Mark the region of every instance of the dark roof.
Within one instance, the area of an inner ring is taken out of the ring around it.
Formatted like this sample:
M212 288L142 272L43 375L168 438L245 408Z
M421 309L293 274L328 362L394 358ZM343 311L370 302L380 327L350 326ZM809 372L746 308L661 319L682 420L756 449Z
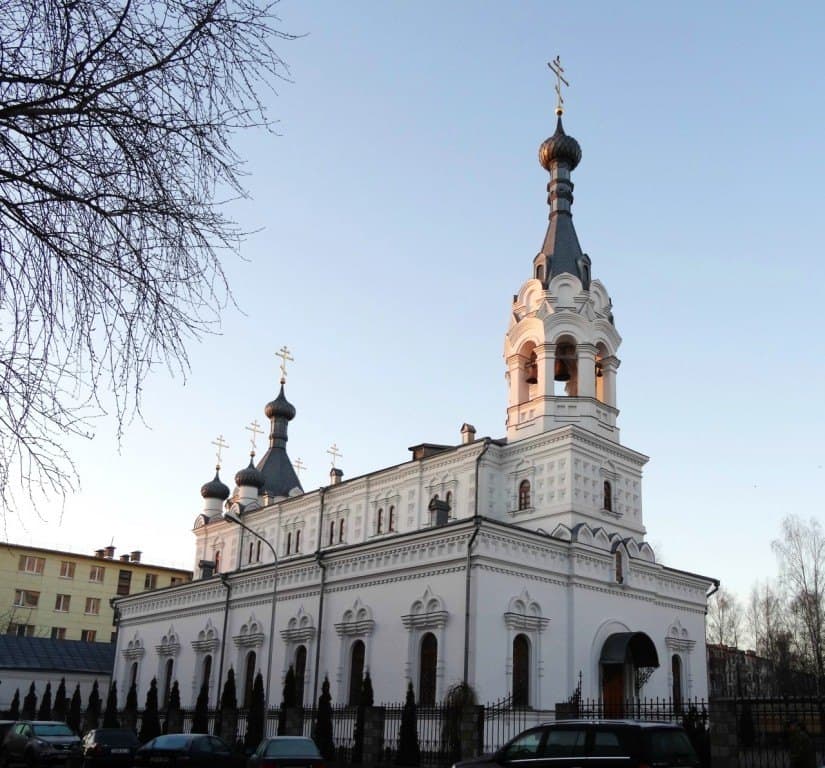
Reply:
M111 675L115 654L115 647L113 643L89 642L32 637L20 637L9 635L0 635L0 669L37 670L64 672L82 672L105 675Z

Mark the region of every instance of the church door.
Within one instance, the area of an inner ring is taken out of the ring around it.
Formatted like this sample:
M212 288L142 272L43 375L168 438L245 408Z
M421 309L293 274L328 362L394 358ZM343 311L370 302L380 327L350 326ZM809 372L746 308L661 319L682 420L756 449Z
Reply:
M435 706L436 698L437 654L437 641L433 633L426 633L422 639L420 653L419 688L419 704L423 706Z
M349 705L358 705L360 701L361 691L363 680L365 653L365 647L364 642L360 640L356 640L353 644L351 649L349 691L349 696L348 701Z
M512 702L514 706L529 706L529 642L524 634L519 634L513 640L513 663Z
M602 664L602 694L604 713L605 718L624 718L624 664Z

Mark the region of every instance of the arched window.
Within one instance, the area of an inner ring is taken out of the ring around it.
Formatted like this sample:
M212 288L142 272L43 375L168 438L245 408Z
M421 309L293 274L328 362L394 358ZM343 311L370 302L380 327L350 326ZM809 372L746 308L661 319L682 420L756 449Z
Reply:
M531 488L530 481L525 479L520 482L518 490L518 510L523 510L531 508Z
M305 645L299 645L296 651L294 667L297 697L297 702L298 706L303 706L303 702L305 683L307 652Z
M244 685L242 702L245 708L249 708L252 703L252 695L254 683L256 664L256 655L255 651L249 651L246 657L244 679Z
M330 524L329 533L329 544L331 547L334 543L335 526L335 522L333 520Z
M341 518L339 521L339 543L344 543L345 523L345 519Z
M296 531L295 540L295 552L298 553L300 552L301 536L301 531L300 529Z
M423 706L435 706L436 698L437 647L437 639L433 633L429 632L422 636L420 652L419 679L419 704Z
M376 533L380 535L383 531L383 508L379 508L377 512L376 527Z
M256 562L260 562L261 560L261 542L262 541L258 540L256 546Z
M221 556L220 551L215 551L214 556L214 561L215 565L214 570L215 574L220 573Z
M544 265L536 265L536 271L535 278L540 281L544 280Z
M529 642L525 634L517 634L513 641L512 656L513 667L512 672L512 701L514 706L529 706Z
M287 555L291 555L292 533L290 532L287 533L286 544L286 549L285 554Z
M161 707L164 708L168 706L169 696L171 691L173 670L174 666L174 662L171 658L166 661L164 674L163 695L161 702Z
M253 559L254 543L255 542L251 542L249 543L248 552L248 563L251 563Z
M388 532L395 532L395 507L390 505L388 513Z
M674 654L672 658L672 694L673 708L675 712L681 712L682 706L682 667L681 658L678 654Z
M201 686L206 685L208 690L210 683L211 674L212 658L211 654L209 654L204 657L202 667L202 675Z
M603 486L603 509L608 511L612 511L612 489L611 485L609 481L605 480Z
M623 556L621 551L617 550L615 554L615 579L617 583L623 583L624 579L623 574Z
M446 494L445 501L448 506L450 512L452 511L453 499L453 495L451 491L448 491Z
M134 662L131 667L130 674L130 679L129 686L135 685L136 686L138 670L138 662Z
M350 664L349 694L348 701L349 705L356 705L360 702L361 689L363 680L365 653L365 647L364 642L360 640L356 640L351 647Z

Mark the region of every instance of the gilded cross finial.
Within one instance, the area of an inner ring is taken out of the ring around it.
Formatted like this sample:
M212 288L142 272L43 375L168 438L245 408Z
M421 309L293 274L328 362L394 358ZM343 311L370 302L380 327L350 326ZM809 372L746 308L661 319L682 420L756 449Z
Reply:
M250 444L251 442L251 456L255 456L256 444L256 439L259 434L263 434L263 430L261 429L260 425L257 420L253 420L253 422L248 426L244 428L251 433Z
M336 462L337 459L342 457L343 455L335 443L326 451L332 458L331 464L333 469L335 468Z
M216 457L217 459L216 470L219 470L221 465L221 460L222 450L225 448L229 448L229 446L226 442L222 434L215 439L211 444L217 447Z
M281 358L280 368L281 374L280 384L284 384L286 379L287 372L285 363L294 361L295 360L285 344L279 351L275 353L276 356Z
M564 70L560 61L560 56L557 55L555 59L548 63L548 67L554 72L556 79L555 91L557 96L557 101L555 111L557 116L562 116L564 109L564 101L562 93L562 84L569 87L569 83L564 76Z
M307 467L299 456L293 463L293 465L298 475Z

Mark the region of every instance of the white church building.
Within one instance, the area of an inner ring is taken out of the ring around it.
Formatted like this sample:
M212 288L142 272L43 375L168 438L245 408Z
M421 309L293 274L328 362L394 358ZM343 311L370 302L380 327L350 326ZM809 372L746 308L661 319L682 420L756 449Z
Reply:
M333 703L351 703L366 670L372 674L376 701L401 701L410 679L420 703L438 702L453 683L467 680L482 703L510 695L515 703L545 710L571 698L580 683L582 697L604 699L609 712L621 715L623 702L639 697L706 698L705 618L707 597L719 584L715 579L660 564L647 540L643 516L642 471L648 457L621 444L618 426L617 381L621 338L614 324L612 303L605 286L591 275L591 260L581 249L571 216L572 173L582 157L578 142L563 131L560 113L555 133L540 145L539 160L549 174L549 224L545 239L509 309L503 350L508 391L506 436L480 439L466 423L455 445L422 444L411 448L410 461L347 480L334 468L328 486L305 492L287 455L288 424L297 414L283 390L264 409L270 423L269 448L263 457L237 473L233 491L216 477L202 487L203 507L194 524L194 582L119 599L115 676L122 703L133 680L141 702L153 676L162 693L177 679L184 707L193 705L204 683L214 707L229 669L234 669L242 703L258 670L263 674L271 707L279 704L284 676L292 665L303 703L317 701L324 675L330 678Z

